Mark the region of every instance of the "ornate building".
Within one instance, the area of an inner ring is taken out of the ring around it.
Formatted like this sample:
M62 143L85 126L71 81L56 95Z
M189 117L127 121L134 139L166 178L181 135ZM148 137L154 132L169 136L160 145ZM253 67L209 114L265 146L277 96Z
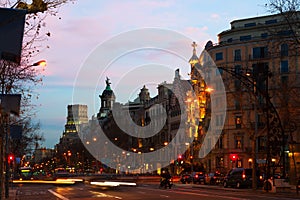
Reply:
M293 12L231 21L231 29L220 32L217 45L210 41L206 44L205 49L214 61L218 68L216 72L221 74L225 86L228 105L222 134L212 151L203 160L207 171L221 170L225 171L234 167L252 167L256 166L268 175L274 170L281 174L296 177L300 171L299 144L300 140L299 127L300 106L299 99L300 92L299 65L299 16L299 12ZM191 72L191 79L194 80L193 66L197 64L197 58L194 45L194 52L190 62L192 67ZM194 91L202 91L201 84L199 89L195 88L197 84L193 83ZM212 80L212 88L217 87Z

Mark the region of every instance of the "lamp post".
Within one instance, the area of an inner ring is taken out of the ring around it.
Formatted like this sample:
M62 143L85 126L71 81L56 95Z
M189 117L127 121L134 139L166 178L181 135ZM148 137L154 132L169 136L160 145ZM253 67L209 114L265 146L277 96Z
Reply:
M19 95L2 94L1 96L0 94L0 104L1 126L1 144L0 167L1 179L0 196L2 200L3 188L4 186L5 198L9 198L9 162L8 164L9 140L10 136L9 135L9 120L10 114L14 114L18 116L19 115L21 94ZM5 177L3 177L4 171L5 173ZM4 164L5 162L5 166L4 168Z
M3 195L3 191L5 195L5 199L9 197L9 166L8 161L9 145L9 141L10 137L9 128L10 114L15 114L13 115L19 116L20 106L21 95L19 94L8 94L5 92L10 92L2 89L2 93L0 95L0 119L1 127L0 134L1 132L0 139L1 144L0 142L1 147L0 154L0 174L1 172L0 179L0 200L2 200ZM43 66L47 65L45 60L41 60L20 70L19 73L33 66ZM9 85L9 88L11 88L11 85Z

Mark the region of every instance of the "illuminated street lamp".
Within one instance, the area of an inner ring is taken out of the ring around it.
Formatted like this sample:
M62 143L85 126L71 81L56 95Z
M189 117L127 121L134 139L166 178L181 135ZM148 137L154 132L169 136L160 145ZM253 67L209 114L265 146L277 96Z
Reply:
M47 65L46 60L41 60L39 61L34 63L30 66L40 66L45 67Z

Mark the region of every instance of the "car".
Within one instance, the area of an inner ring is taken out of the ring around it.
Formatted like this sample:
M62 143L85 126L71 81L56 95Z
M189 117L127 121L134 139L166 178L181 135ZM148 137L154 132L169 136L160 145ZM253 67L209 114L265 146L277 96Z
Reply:
M186 174L182 174L180 180L180 182L184 184L189 183L193 182L192 181L192 177L191 174L185 173Z
M224 178L223 185L225 188L228 187L242 188L244 187L251 188L252 186L252 168L234 168L230 170ZM261 180L261 177L259 171L257 171L257 185L260 186L263 180Z
M202 184L200 183L206 184L205 179L205 172L194 172L192 175L193 179L193 183L197 183Z
M205 179L205 183L212 185L217 185L223 183L224 177L225 175L221 173L218 171L214 172L213 172L206 174Z

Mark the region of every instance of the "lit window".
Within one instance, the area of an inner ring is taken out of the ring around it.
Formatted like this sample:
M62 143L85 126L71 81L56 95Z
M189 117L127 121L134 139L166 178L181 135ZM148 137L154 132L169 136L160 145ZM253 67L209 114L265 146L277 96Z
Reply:
M236 136L235 141L235 148L238 149L242 149L242 148L243 144L242 146L243 141L242 140L242 136Z
M243 119L239 116L237 116L235 120L236 128L241 128L242 120Z

